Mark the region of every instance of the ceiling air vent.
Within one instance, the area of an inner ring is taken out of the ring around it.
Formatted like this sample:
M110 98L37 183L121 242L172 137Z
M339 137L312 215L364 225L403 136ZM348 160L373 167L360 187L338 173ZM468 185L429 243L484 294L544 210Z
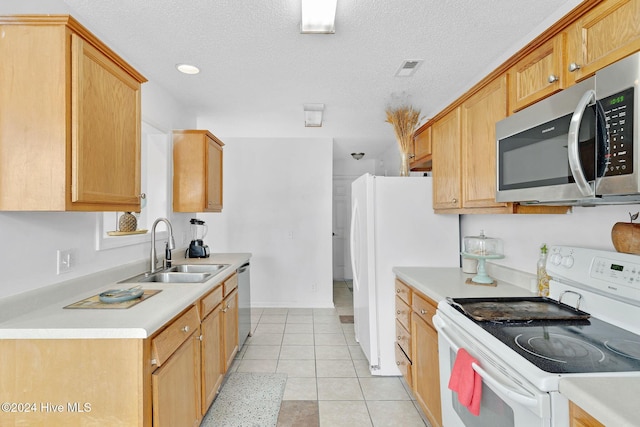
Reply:
M423 61L424 60L404 60L395 74L396 77L407 77L412 76Z

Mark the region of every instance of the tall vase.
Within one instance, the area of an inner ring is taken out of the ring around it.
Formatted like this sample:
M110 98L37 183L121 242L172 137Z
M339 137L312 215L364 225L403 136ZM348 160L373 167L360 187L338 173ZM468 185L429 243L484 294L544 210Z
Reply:
M409 176L409 172L410 168L409 165L409 153L401 152L400 175L401 176Z

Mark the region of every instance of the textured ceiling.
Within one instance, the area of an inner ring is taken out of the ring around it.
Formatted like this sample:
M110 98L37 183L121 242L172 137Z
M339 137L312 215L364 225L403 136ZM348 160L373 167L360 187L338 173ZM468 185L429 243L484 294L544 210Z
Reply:
M351 151L362 151L373 157L395 144L391 126L385 122L385 105L406 99L429 118L452 101L541 31L578 4L580 0L339 0L334 35L304 35L299 33L300 13L299 0L104 0L64 0L76 18L92 30L151 80L163 87L187 105L193 106L199 116L206 116L211 131L220 137L334 137L334 158L346 158ZM304 128L303 103L322 103L326 104L324 125L320 128ZM393 77L404 59L425 60L412 78ZM175 63L191 63L201 68L201 74L194 76L181 75L175 68Z

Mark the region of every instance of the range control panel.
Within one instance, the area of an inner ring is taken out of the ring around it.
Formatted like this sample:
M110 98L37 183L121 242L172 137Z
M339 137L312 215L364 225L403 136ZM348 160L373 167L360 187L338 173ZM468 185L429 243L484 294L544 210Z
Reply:
M640 256L615 252L564 246L551 246L547 262L547 272L552 278L561 282L576 284L582 287L590 288L602 294L606 294L636 301L640 301Z

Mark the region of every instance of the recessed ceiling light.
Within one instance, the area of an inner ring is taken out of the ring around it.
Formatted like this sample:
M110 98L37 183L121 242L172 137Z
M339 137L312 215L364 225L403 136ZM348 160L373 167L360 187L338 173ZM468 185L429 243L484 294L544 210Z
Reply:
M199 68L193 65L187 64L176 64L176 68L181 72L185 74L197 74L200 72Z
M301 33L306 34L335 34L335 20L337 0L301 0L301 12L302 17L301 26Z
M395 74L396 77L407 77L412 76L419 67L424 60L404 60Z

